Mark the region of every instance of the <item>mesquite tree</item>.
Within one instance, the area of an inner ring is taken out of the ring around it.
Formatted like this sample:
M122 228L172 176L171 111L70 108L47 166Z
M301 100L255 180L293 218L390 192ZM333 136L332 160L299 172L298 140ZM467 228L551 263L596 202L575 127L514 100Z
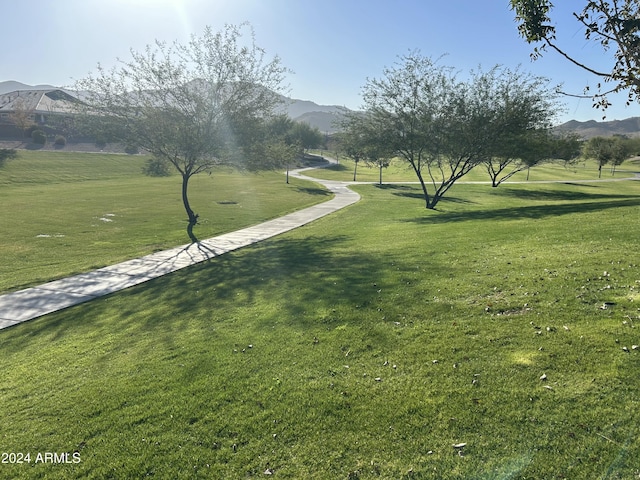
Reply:
M243 165L251 151L255 151L256 131L273 113L286 71L277 56L269 60L264 50L256 45L252 30L246 23L239 26L228 25L218 33L207 27L201 36L193 35L186 45L175 42L170 45L158 41L141 52L131 51L131 58L108 71L98 66L98 73L76 83L76 90L83 92L81 110L85 125L90 125L103 136L144 149L159 159L168 161L180 173L182 180L182 200L188 219L187 231L192 241L197 241L192 229L198 222L198 214L193 210L188 197L189 180L192 176L220 165ZM243 36L243 29L248 29L249 36Z
M631 144L628 140L620 137L593 137L583 144L583 156L588 159L594 159L598 164L598 176L600 179L602 172L602 167L610 162L611 166L611 170L612 176L615 172L615 167L623 163L630 155L632 151Z
M475 167L497 158L508 158L507 163L500 168L500 172L516 159L519 145L515 140L531 131L547 128L555 106L553 92L542 79L531 78L522 73L497 67L487 72L471 72L465 80L458 80L451 69L415 52L401 58L392 68L385 68L383 78L369 80L363 89L364 114L347 118L346 132L376 132L365 136L367 142L391 152L390 157L396 156L408 163L420 183L427 209L433 209L452 186Z
M609 51L613 53L613 65L610 71L602 70L595 67L586 50L580 51L572 51L558 40L555 23L551 17L553 6L551 0L510 0L511 7L515 14L520 34L528 43L541 45L533 49L532 58L537 59L549 47L575 65L602 79L610 88L604 88L603 84L598 84L598 92L591 95L595 106L605 109L609 106L606 94L624 91L628 93L627 104L640 100L640 2L636 0L585 0L583 9L572 14L584 32L585 39L597 41L605 52Z

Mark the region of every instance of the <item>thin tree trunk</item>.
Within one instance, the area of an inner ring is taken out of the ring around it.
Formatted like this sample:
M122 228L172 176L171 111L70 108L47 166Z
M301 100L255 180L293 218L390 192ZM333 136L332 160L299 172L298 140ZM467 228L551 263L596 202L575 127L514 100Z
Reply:
M355 162L354 171L353 180L355 183L356 179L356 174L357 170L358 162Z
M430 206L430 197L428 193L427 189L420 171L418 169L414 168L414 170L420 182L421 187L423 192L423 195L425 199L425 207L428 209L434 208Z
M188 216L188 220L187 233L192 242L197 244L198 240L193 232L193 228L198 222L198 215L194 212L190 206L188 198L188 183L190 176L189 174L183 172L182 177L182 198L185 209Z

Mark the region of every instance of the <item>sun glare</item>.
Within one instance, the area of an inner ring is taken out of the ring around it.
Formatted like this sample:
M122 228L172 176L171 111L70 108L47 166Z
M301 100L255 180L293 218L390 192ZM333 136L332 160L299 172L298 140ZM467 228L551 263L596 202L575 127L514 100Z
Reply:
M156 16L169 17L175 24L180 33L186 37L193 33L194 27L188 13L188 9L193 7L197 4L202 3L198 0L120 0L121 7L126 10L136 10L139 14L141 10L152 16Z

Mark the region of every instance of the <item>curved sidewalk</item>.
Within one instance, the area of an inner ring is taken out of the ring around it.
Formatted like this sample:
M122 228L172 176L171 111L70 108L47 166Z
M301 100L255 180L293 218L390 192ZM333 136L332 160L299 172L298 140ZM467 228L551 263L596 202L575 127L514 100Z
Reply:
M293 177L310 180L323 185L334 194L334 198L326 202L256 225L208 239L197 243L184 245L82 274L54 281L35 287L0 296L0 329L5 328L136 285L181 269L213 258L223 254L295 229L356 202L360 199L359 194L347 188L345 182L326 181L304 176L301 172L308 169L300 169L288 173Z

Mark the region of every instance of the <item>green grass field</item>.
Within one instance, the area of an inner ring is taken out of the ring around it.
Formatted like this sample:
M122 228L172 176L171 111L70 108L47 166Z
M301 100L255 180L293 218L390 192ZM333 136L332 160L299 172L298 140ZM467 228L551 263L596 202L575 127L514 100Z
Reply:
M588 184L456 185L435 211L425 211L417 185L356 186L363 197L358 204L279 237L101 299L0 331L4 364L0 376L0 451L31 453L31 464L0 464L0 475L7 478L197 478L298 478L549 479L631 479L640 476L639 406L640 346L640 266L637 259L640 230L640 181ZM78 452L80 463L57 465L34 462L38 452Z
M10 291L111 264L189 242L186 232L187 221L181 199L181 180L178 175L162 178L146 177L140 172L147 157L120 155L21 151L18 159L9 162L0 171L0 222L3 226L0 236L0 291ZM190 181L190 199L194 210L200 214L200 225L195 228L196 235L203 239L260 222L327 199L329 194L316 184L293 179L288 186L281 173L239 174L228 171L218 171L213 175L196 175Z

